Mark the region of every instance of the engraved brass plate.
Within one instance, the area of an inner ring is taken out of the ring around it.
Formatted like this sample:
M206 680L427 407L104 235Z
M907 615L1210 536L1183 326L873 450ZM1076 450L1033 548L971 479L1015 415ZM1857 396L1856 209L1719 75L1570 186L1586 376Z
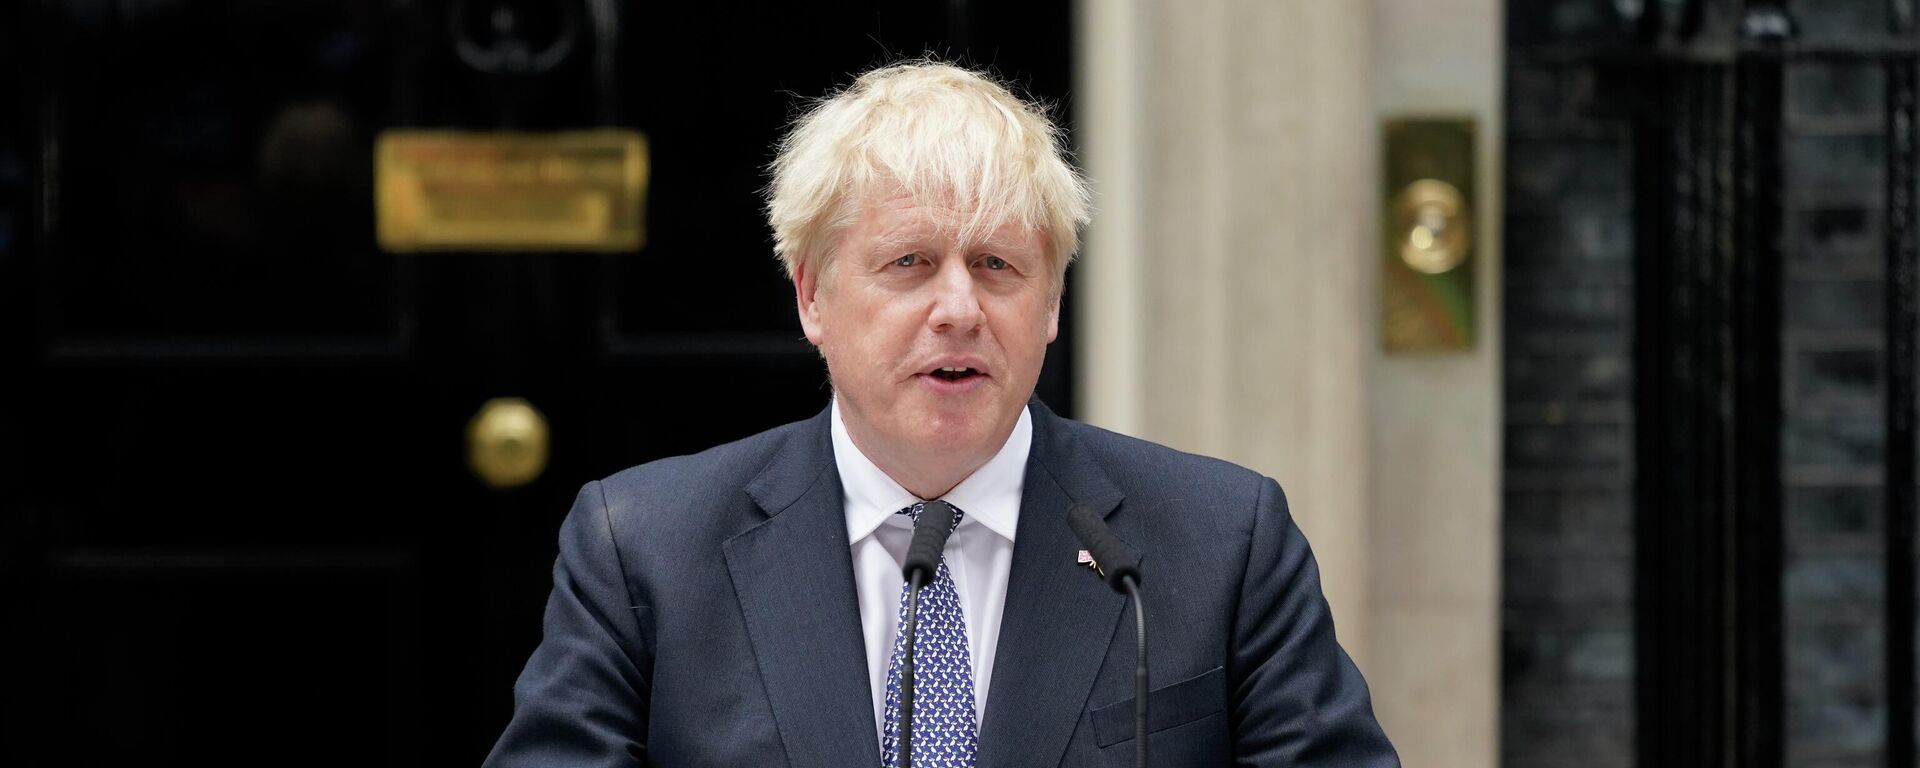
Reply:
M390 129L379 135L376 150L376 197L378 241L383 249L393 252L437 250L498 251L632 251L641 248L649 164L645 137L633 130L610 129L549 133L509 133Z
M1466 350L1473 347L1476 311L1475 280L1475 124L1471 118L1390 119L1385 126L1381 266L1382 343L1388 352L1445 352Z

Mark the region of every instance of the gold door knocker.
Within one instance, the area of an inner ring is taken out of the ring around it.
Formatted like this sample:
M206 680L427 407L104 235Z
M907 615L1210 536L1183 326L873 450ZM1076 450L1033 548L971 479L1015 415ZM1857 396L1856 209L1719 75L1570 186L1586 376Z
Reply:
M543 414L523 398L510 397L487 400L467 425L468 463L475 475L491 488L504 489L526 485L540 476L547 464L549 452L549 427Z

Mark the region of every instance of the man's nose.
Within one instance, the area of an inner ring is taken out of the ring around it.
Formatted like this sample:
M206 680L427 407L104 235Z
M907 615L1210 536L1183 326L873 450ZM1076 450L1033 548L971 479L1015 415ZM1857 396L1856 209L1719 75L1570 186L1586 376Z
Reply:
M937 332L955 331L968 332L979 326L983 320L984 314L976 295L977 288L971 269L959 260L949 260L940 270L933 283L934 303L929 319L930 326Z

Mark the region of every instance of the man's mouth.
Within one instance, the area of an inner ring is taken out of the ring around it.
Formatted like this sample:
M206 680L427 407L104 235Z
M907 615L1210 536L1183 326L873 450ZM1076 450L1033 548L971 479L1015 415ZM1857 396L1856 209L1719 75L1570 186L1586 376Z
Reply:
M968 367L943 367L930 372L931 376L947 381L960 381L981 375L976 369Z

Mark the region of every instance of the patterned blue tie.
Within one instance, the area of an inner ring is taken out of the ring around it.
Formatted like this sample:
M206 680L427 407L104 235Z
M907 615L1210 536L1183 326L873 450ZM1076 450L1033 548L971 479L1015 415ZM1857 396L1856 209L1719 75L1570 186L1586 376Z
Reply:
M943 556L932 581L920 592L915 637L915 691L912 754L914 768L972 768L976 762L977 740L971 661L963 613L950 572ZM900 670L904 647L908 590L903 586L899 609L899 628L888 670L882 748L883 768L898 768ZM899 512L917 521L924 505L918 503ZM963 513L955 508L954 527L958 525Z

